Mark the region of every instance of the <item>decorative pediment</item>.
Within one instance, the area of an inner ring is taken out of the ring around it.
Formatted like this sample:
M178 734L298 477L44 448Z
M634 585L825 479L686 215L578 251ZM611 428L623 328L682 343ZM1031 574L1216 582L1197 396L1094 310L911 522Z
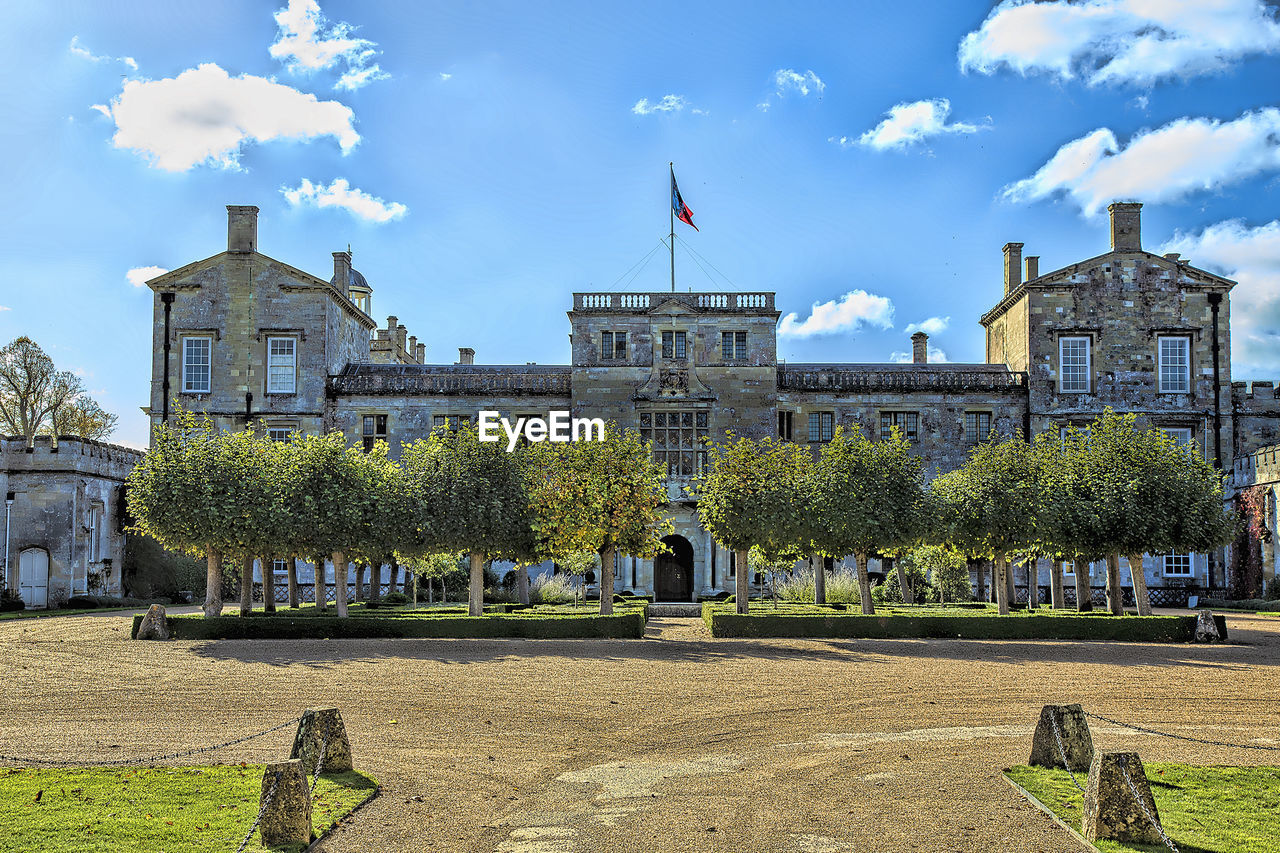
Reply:
M656 306L651 308L649 314L675 315L692 315L698 313L687 304L675 299L667 299Z

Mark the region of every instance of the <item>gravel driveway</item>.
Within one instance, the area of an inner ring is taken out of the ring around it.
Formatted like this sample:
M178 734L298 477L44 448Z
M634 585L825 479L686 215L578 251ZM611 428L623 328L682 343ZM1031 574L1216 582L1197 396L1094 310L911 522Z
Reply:
M525 853L620 851L1074 851L1075 843L1001 781L1000 768L1026 760L1040 706L1081 701L1086 710L1151 727L1232 742L1280 743L1280 617L1227 616L1234 644L1221 646L918 640L713 640L696 619L654 619L646 640L412 640L129 642L129 618L116 614L0 622L0 753L86 759L159 752L213 743L269 727L316 705L337 705L346 721L358 768L379 777L384 792L323 845L329 853L438 850ZM1280 754L1200 746L1095 724L1094 739L1101 748L1138 750L1146 761L1280 764ZM263 761L288 754L290 730L217 753L221 761Z

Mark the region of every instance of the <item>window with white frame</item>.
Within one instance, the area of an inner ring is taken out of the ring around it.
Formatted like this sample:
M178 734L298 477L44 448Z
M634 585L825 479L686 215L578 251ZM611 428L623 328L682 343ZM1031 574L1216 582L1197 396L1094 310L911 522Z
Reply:
M1061 337L1059 341L1060 391L1064 393L1088 393L1090 389L1091 354L1090 349L1091 340L1087 337Z
M192 336L182 338L182 351L183 355L182 390L187 393L209 393L211 386L211 352L212 338L208 336Z
M1193 575L1192 558L1190 554L1169 554L1163 556L1163 568L1165 576L1178 577L1189 577Z
M1188 427L1167 427L1160 430L1179 445L1191 445L1193 438L1193 430Z
M271 441L278 442L285 442L289 441L294 430L294 427L284 426L270 426L268 429L268 436Z
M272 571L274 575L287 575L287 561L284 559L276 559L272 561Z
M291 337L270 337L268 340L267 393L291 394L296 392L296 340Z
M1186 337L1158 337L1158 348L1159 392L1164 393L1190 393L1190 340Z

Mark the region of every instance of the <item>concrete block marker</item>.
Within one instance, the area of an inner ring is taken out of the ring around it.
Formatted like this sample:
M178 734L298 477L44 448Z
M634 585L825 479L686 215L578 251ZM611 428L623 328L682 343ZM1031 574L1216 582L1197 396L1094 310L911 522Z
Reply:
M1095 754L1090 767L1088 783L1083 802L1082 835L1091 842L1106 839L1131 843L1159 845L1163 843L1158 813L1142 763L1136 752L1100 752Z
M314 708L305 710L299 723L290 758L300 759L307 774L345 772L353 769L351 748L340 713L337 708Z
M1223 638L1219 630L1212 611L1206 607L1197 611L1197 618L1194 637L1195 641L1199 643L1221 642Z
M265 765L260 804L261 816L259 825L262 843L266 846L270 846L310 842L312 830L312 804L307 776L301 761L293 759L286 761Z
M159 604L151 604L139 625L136 636L137 640L168 640L170 636L165 607Z
M1064 767L1074 772L1088 772L1094 757L1094 748L1090 730L1081 705L1047 705L1043 707L1034 733L1029 765L1060 769Z

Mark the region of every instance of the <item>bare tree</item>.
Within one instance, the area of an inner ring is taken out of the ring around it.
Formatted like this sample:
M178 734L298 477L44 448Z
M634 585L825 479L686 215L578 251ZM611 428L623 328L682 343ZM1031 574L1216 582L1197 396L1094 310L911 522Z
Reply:
M82 394L50 415L55 435L69 435L96 441L104 439L113 432L118 421L117 416L104 410L100 405L86 394Z
M0 420L8 433L21 435L31 447L36 435L44 429L55 431L58 421L76 399L85 395L79 378L70 372L57 370L49 357L32 339L22 336L0 349Z

